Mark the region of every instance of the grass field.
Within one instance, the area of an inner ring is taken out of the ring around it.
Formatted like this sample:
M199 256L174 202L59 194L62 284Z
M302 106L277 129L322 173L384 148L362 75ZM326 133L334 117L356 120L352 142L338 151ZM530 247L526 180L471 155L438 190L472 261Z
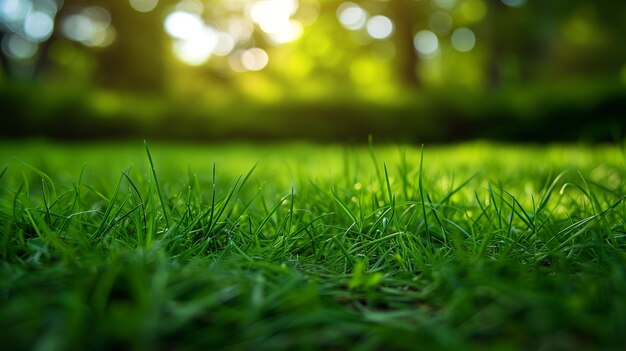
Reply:
M620 146L518 146L478 143L444 147L436 146L356 146L292 144L270 145L238 144L207 146L129 143L67 144L32 141L0 141L0 333L1 349L57 350L320 349L405 349L622 350L626 348L626 203L626 166Z

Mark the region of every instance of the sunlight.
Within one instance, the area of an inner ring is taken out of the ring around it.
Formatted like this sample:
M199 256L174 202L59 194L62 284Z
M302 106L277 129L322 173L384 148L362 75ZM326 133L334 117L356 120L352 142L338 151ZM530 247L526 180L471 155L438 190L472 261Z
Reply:
M274 44L284 44L295 41L301 37L303 33L303 27L301 23L295 20L290 20L285 28L283 28L279 31L268 35L268 39Z
M164 26L167 33L175 40L172 46L175 56L181 61L192 66L197 66L205 63L213 54L226 55L232 51L234 47L234 41L232 37L225 33L220 33L214 28L206 24L204 20L197 14L176 10L168 15L164 22Z
M276 34L282 32L289 31L290 23L290 17L298 10L298 3L294 0L262 0L253 4L250 9L249 14L250 18L257 24L258 24L262 31L268 34Z
M257 48L249 49L256 44L255 29L258 29L265 42L272 45L281 45L296 41L302 36L304 30L302 21L294 19L299 16L299 0L260 0L243 3L225 3L218 18L203 18L203 4L195 0L184 0L179 2L165 18L163 25L167 34L174 40L173 49L177 58L186 63L197 66L206 62L212 55L221 56L228 56L228 62L232 69L237 72L254 71L263 69L269 60L267 52ZM305 4L308 11L303 18L308 23L315 20L317 2Z
M218 44L219 36L213 27L205 26L203 28L184 40L178 40L173 43L173 49L176 56L183 62L193 66L197 66L206 62L213 54Z
M258 24L265 33L271 34L278 33L288 26L290 15L286 8L283 7L279 4L273 1L261 1L254 4L251 9L250 14L253 21Z
M205 25L201 17L195 14L181 11L175 11L167 16L164 23L165 29L168 34L176 39L187 40L197 36L197 33L202 32Z

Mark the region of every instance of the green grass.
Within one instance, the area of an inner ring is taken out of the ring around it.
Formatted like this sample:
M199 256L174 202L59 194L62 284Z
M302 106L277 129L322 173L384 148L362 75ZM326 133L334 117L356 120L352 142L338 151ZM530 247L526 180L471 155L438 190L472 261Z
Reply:
M83 349L329 349L522 349L561 350L626 348L626 245L625 162L619 147L551 146L513 146L478 143L447 147L372 147L317 146L302 144L201 146L121 144L63 144L7 141L0 143L0 329L2 349L58 350Z

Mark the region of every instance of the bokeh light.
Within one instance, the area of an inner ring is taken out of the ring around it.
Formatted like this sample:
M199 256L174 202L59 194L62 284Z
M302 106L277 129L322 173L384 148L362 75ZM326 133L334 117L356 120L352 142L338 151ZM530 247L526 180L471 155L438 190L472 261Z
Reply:
M129 2L132 8L137 11L143 13L147 13L155 9L158 4L158 0L129 0Z
M304 26L308 26L314 24L317 20L320 14L321 9L319 3L314 0L310 0L305 2L301 3L296 14L295 15L297 20Z
M443 9L449 10L454 8L457 4L457 0L434 0L434 3L439 7Z
M377 15L372 17L367 21L366 26L367 33L374 39L385 39L391 36L394 28L393 23L387 16Z
M28 38L36 42L42 42L50 38L54 28L54 20L48 13L41 11L30 11L26 17L24 23L24 32Z
M40 0L33 4L35 5L30 9L43 12L53 17L56 15L59 9L59 4L54 0ZM63 3L63 1L60 1L61 6Z
M299 6L299 1L297 0L260 0L263 1L271 1L277 4L288 12L289 16L293 16L298 10Z
M244 51L242 50L238 50L227 56L229 57L228 58L228 64L231 70L238 73L245 72L248 70L243 66L241 57Z
M520 7L525 4L526 1L524 0L500 0L506 5L512 7Z
M204 26L200 31L193 33L193 35L183 40L178 40L173 43L174 54L183 62L193 66L197 66L205 63L213 54L218 44L219 39L216 30L208 26Z
M65 18L62 24L62 30L64 35L69 39L75 41L81 42L85 41L89 39L93 31L93 24L88 17L84 16L80 14L73 14L75 15L70 15Z
M204 10L204 6L202 2L198 0L182 0L176 4L175 9L175 10L179 11L184 12L200 15L202 14Z
M269 34L268 37L271 43L279 45L280 44L284 44L295 41L301 37L303 33L303 27L301 23L295 20L290 20L285 28L282 28L279 32Z
M253 48L246 50L241 53L241 63L243 67L247 70L252 71L259 71L266 67L269 62L269 57L267 53L263 49L259 48Z
M5 0L0 2L0 17L1 21L10 27L21 21L27 14L33 4L29 1L19 0Z
M290 8L286 6L283 6L283 3L275 0L263 0L255 3L251 8L250 13L250 17L254 22L258 24L262 31L269 34L274 34L282 31L289 26L290 16Z
M61 31L64 36L70 40L82 43L83 45L95 47L105 47L111 44L114 40L116 36L116 31L111 25L111 17L109 12L101 7L96 6L84 8L78 12L69 15L64 18L61 24Z
M430 56L434 54L438 51L439 47L439 43L438 38L436 34L430 31L426 30L422 30L417 33L414 37L414 46L418 53L423 56Z
M236 40L234 41L241 43L246 42L251 39L254 29L252 23L244 18L234 17L228 20L227 26L227 30L230 35Z
M0 29L3 38L2 45L2 51L8 58L22 61L34 57L39 48L38 44L47 41L53 34L55 27L55 19L59 7L54 0L41 0L34 2L31 0L0 0Z
M261 0L252 4L248 11L248 16L254 23L258 25L268 42L275 45L280 45L295 41L300 38L303 32L303 25L297 20L291 17L298 11L299 5L298 1L294 0Z
M214 49L214 54L218 56L226 56L232 52L236 44L234 38L228 33L222 32L218 32L217 43Z
M194 38L199 33L203 31L205 26L203 19L199 15L181 11L175 11L167 16L164 23L164 26L167 33L174 38L182 40L188 40Z
M337 17L339 21L346 29L351 30L357 30L362 29L365 25L367 21L368 15L366 11L358 5L354 3L350 2L345 2L340 5L337 10Z
M257 47L251 48L258 38L253 36L257 27L267 44L280 45L298 40L302 35L304 30L301 22L293 18L299 9L299 2L295 0L262 0L250 2L239 1L225 3L215 11L220 15L206 20L202 15L203 5L195 0L183 0L176 5L173 11L166 16L163 25L167 34L174 39L173 50L176 57L183 62L195 66L201 65L208 61L212 56L227 56L228 64L234 72L256 71L261 70L267 66L269 59L267 52ZM317 2L308 3L315 10Z
M14 59L20 60L24 60L32 58L37 53L38 49L38 44L34 43L31 41L25 39L19 35L15 34L10 34L2 37L2 50L5 55Z
M471 29L462 27L455 30L451 37L451 43L454 49L460 52L466 52L471 51L474 47L476 43L476 38L474 33Z
M168 15L165 19L164 24L165 31L174 39L172 46L175 56L181 61L189 65L196 66L201 65L208 61L213 54L226 55L234 49L234 39L225 33L220 33L213 27L208 25L198 14L177 10Z

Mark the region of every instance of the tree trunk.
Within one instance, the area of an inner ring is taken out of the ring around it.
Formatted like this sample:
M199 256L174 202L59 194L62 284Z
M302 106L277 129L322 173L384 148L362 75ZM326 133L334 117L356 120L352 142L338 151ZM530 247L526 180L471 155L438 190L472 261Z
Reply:
M421 83L416 73L417 67L420 60L413 46L414 24L418 19L420 14L425 12L417 7L422 4L417 4L411 0L395 0L390 2L395 27L394 42L397 49L395 61L397 65L397 70L399 77L403 83L409 87L419 87Z
M99 79L102 83L115 89L150 92L161 92L164 88L165 83L164 46L164 37L161 18L154 12L160 10L160 6L151 13L140 13L135 11L125 2L110 4L109 9L111 13L112 23L118 34L110 47L104 49L99 56Z

